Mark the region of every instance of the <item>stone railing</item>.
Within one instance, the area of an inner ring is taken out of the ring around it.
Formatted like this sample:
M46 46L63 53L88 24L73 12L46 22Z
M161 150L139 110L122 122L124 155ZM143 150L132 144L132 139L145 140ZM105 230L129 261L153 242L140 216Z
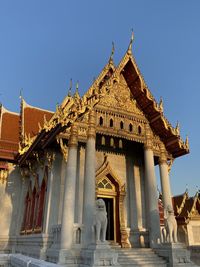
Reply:
M14 267L58 267L62 265L52 263L42 260L36 259L31 257L25 256L21 254L12 254L10 255L9 266Z
M52 234L53 238L53 243L51 247L56 249L60 249L59 248L61 237L61 224L57 224L59 225L53 225L51 229Z
M10 255L8 254L1 254L0 252L0 267L9 267L9 261Z
M76 223L75 225L74 223L74 233L73 240L75 245L80 245L82 242L82 235L83 225L81 224Z
M61 237L61 224L57 224L59 225L53 225L51 230L53 238L53 243L51 247L51 248L58 249L59 249ZM74 224L73 235L73 243L76 245L80 245L82 240L82 233L83 225L81 224L76 224L78 223Z

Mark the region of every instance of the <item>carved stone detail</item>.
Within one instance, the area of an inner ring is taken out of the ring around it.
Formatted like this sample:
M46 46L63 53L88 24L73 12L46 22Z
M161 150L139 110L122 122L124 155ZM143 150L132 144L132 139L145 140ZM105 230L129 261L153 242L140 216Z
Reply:
M103 177L109 174L115 180L119 187L119 218L121 238L121 243L122 247L130 248L131 246L129 239L129 230L126 226L124 210L124 200L126 195L125 184L122 184L120 178L117 177L117 176L112 169L108 160L108 157L105 153L104 156L104 160L102 164L96 172L96 194L98 190L98 183L102 178Z
M65 144L64 143L62 138L57 138L57 143L59 143L61 150L62 153L65 161L67 162L68 156L68 146Z
M103 97L98 104L99 105L105 106L110 108L114 108L118 110L122 111L122 110L129 113L133 113L139 115L144 116L143 112L141 111L137 105L136 101L132 96L129 88L128 87L126 82L122 75L120 75L119 80L117 83L115 79L115 81L112 86L108 94Z
M77 146L78 142L78 135L77 137L78 133L77 127L74 123L71 127L71 132L68 144L69 147L76 146Z
M1 169L0 172L0 183L5 184L3 183L8 181L7 180L9 174L9 170L5 169Z

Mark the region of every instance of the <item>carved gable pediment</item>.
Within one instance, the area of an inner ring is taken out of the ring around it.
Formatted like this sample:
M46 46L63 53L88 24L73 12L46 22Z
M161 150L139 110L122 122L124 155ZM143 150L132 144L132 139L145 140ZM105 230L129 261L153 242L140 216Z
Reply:
M133 97L129 88L123 76L121 75L120 75L118 80L114 80L113 84L110 88L110 92L103 97L102 97L98 105L96 106L102 106L118 110L118 111L122 111L132 113L139 115L144 115L142 111L139 108L136 101Z

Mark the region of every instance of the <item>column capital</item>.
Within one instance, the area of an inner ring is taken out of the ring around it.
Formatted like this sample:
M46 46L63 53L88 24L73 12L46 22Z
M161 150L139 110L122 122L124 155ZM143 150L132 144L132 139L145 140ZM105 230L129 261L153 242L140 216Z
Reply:
M71 147L77 147L78 143L78 130L76 125L74 123L71 127L70 137L69 139L68 146Z
M145 143L144 144L144 149L147 150L153 150L153 146L152 141L151 139L147 139Z
M91 110L89 114L88 125L89 123L88 127L88 131L87 136L90 137L95 138L96 136L96 114L94 110Z
M161 143L160 148L160 153L159 160L159 164L167 164L167 156L166 149L163 143L162 145Z
M151 150L153 149L153 145L152 138L153 138L150 126L148 125L150 124L146 124L145 127L145 134L146 140L144 145L144 149L147 150Z

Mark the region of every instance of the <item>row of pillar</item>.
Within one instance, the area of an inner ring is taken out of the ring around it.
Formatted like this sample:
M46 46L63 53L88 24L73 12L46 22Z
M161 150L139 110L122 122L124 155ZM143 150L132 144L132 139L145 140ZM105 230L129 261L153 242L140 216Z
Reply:
M64 187L63 213L62 217L61 240L60 248L66 250L72 248L73 238L73 229L75 213L75 192L76 184L77 162L77 149L78 145L77 132L77 126L74 124L71 128L71 133L68 146L69 147L68 154L68 158L66 170L66 177ZM95 203L95 141L96 137L95 128L96 121L95 120L95 113L93 110L89 115L88 135L87 138L85 158L84 188L83 209L83 220L84 228L83 243L86 245L92 242L92 236L91 225L93 218ZM147 183L148 195L149 222L150 244L152 246L160 241L160 222L158 208L157 187L154 164L154 159L151 136L147 128L146 135L146 143L144 147L145 178ZM167 160L164 148L161 151L161 155L159 164L164 207L172 206Z
M77 131L77 127L75 123L71 128L71 132L69 141L68 146L68 158L66 170L66 176L64 188L63 212L61 226L61 241L60 248L66 250L72 248L73 238L73 229L75 213L75 192L76 184L77 162L77 150L78 146ZM85 160L84 187L83 210L84 236L84 244L90 243L92 239L91 226L91 222L93 221L93 217L95 204L95 141L96 137L95 126L96 123L94 110L89 115L89 119L87 139L86 147Z
M147 183L147 187L149 215L149 231L150 245L153 246L161 241L160 234L160 219L158 207L157 187L155 171L154 163L154 159L152 139L150 129L147 125L146 132L146 143L144 147L144 152L145 174L145 178ZM160 176L162 195L163 199L164 209L171 208L173 211L172 204L171 193L169 176L167 160L164 144L163 146L162 144L160 152L161 152L159 160L159 166Z

